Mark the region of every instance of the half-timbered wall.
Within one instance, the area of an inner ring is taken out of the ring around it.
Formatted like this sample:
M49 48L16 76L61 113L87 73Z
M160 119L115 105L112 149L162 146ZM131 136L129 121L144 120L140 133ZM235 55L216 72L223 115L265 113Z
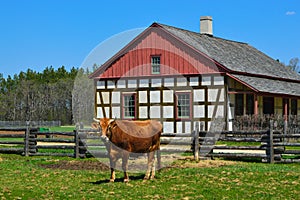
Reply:
M163 125L163 132L170 133L191 133L195 125L195 121L204 121L206 130L210 129L211 121L218 117L224 118L226 114L226 99L224 81L224 77L219 75L203 75L188 77L178 76L139 78L139 77L132 79L128 78L124 79L114 79L97 81L96 101L96 115L98 118L107 117L124 119L124 111L122 101L122 97L127 94L134 94L136 101L136 114L135 119L143 120L146 119L156 119L161 121ZM191 95L190 108L191 110L189 118L180 119L176 114L177 110L176 93L186 93Z

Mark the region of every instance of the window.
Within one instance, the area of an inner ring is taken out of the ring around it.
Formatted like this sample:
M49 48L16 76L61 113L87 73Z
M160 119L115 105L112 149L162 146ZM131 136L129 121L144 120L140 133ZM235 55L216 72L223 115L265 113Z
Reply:
M153 74L160 74L160 56L152 56L151 59L152 73Z
M291 102L291 115L297 115L297 110L298 106L297 103L297 99L292 99Z
M189 93L178 93L176 94L177 100L176 98L177 106L177 118L188 119L190 118L191 104L191 94Z
M244 114L244 94L236 94L235 97L235 114L236 116L240 116Z
M274 113L274 98L272 97L263 97L263 114L273 115Z
M128 118L133 119L136 117L136 95L134 94L124 94L123 97L123 114L124 118Z

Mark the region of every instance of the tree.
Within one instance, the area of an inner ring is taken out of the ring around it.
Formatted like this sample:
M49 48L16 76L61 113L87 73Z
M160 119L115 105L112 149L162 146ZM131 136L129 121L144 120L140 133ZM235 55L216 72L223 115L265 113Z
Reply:
M288 67L292 69L292 70L297 72L300 73L299 58L292 58L289 62Z

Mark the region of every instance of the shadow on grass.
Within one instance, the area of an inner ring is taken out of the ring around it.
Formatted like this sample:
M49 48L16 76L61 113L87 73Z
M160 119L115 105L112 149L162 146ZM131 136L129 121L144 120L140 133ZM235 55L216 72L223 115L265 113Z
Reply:
M144 176L145 175L137 175L135 176L129 176L129 180L132 181L143 180ZM94 182L89 182L94 185L99 185L103 184L110 183L110 179L104 179L106 180L101 180ZM116 178L114 182L117 183L124 182L123 176L122 178Z

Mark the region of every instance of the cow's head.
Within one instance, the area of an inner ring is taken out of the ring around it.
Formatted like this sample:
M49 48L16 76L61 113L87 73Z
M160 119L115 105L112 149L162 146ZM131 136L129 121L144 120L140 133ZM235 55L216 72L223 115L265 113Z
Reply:
M92 127L95 129L100 129L102 133L101 138L105 140L106 141L108 141L111 136L111 124L114 120L107 118L100 118L102 119L97 120L99 119L94 119L94 121L96 122L92 123Z

